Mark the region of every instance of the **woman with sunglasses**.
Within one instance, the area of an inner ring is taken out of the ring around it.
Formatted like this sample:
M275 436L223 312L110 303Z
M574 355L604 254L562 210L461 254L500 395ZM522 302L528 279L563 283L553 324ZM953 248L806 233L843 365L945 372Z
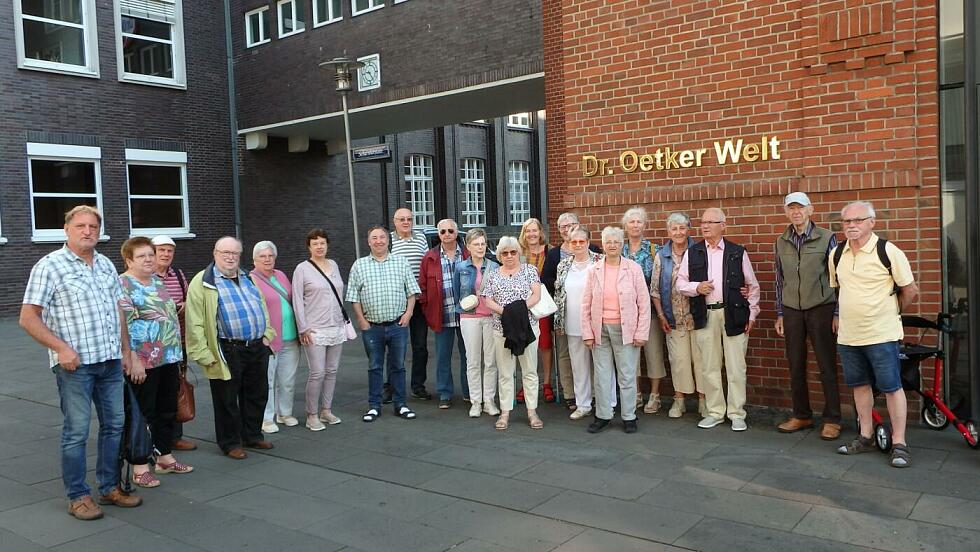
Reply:
M538 218L529 218L523 224L518 238L524 262L534 267L540 279L549 247L543 225ZM551 383L552 373L552 317L544 317L537 321L540 333L537 344L542 374L542 392L545 402L554 402L556 397ZM524 401L523 389L517 396L518 403Z

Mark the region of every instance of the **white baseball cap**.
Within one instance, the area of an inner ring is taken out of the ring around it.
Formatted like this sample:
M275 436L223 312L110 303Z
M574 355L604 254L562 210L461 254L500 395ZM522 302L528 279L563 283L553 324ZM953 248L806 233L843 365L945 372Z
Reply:
M177 247L175 243L169 236L165 235L157 235L151 239L151 243L155 246L165 245L169 245L173 247Z
M793 203L797 203L803 206L809 206L812 204L807 195L803 192L793 192L788 194L785 198L784 202L784 206L788 206Z

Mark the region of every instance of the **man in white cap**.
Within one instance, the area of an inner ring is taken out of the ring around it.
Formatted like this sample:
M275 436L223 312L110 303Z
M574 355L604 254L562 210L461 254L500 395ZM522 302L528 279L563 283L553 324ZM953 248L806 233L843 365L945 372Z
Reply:
M183 271L172 266L176 245L172 238L166 235L157 235L151 241L155 249L156 260L155 275L162 280L170 296L174 301L177 307L182 340L186 339L185 326L184 307L186 298L187 280ZM173 435L174 441L171 446L173 450L193 450L197 448L194 443L183 438L183 424L175 423ZM180 368L186 372L186 352L185 361Z
M790 433L814 427L807 378L807 340L809 340L817 360L824 397L821 438L827 440L837 440L841 431L841 411L836 360L837 296L829 281L828 259L838 242L833 231L816 226L812 220L813 204L804 192L792 192L785 197L784 208L790 224L775 242L776 302L777 317L775 327L778 335L785 338L785 349L790 371L793 413L789 419L778 426L779 432Z

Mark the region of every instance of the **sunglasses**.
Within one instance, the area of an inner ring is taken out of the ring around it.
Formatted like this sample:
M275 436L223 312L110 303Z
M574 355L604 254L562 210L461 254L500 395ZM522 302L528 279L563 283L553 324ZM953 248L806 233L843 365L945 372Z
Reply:
M505 251L498 252L501 257L515 255L515 256L519 253L515 250L509 250Z
M440 229L439 232L439 234L453 234L457 231L453 229Z

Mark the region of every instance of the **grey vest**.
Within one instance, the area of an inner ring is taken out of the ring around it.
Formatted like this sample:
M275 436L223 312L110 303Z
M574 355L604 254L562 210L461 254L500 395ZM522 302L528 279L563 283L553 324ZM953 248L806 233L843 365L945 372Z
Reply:
M828 265L828 247L833 233L829 230L814 226L810 235L798 251L793 240L794 228L790 226L776 241L776 252L781 264L783 280L782 301L784 306L797 310L806 310L836 301L836 294L829 284Z

